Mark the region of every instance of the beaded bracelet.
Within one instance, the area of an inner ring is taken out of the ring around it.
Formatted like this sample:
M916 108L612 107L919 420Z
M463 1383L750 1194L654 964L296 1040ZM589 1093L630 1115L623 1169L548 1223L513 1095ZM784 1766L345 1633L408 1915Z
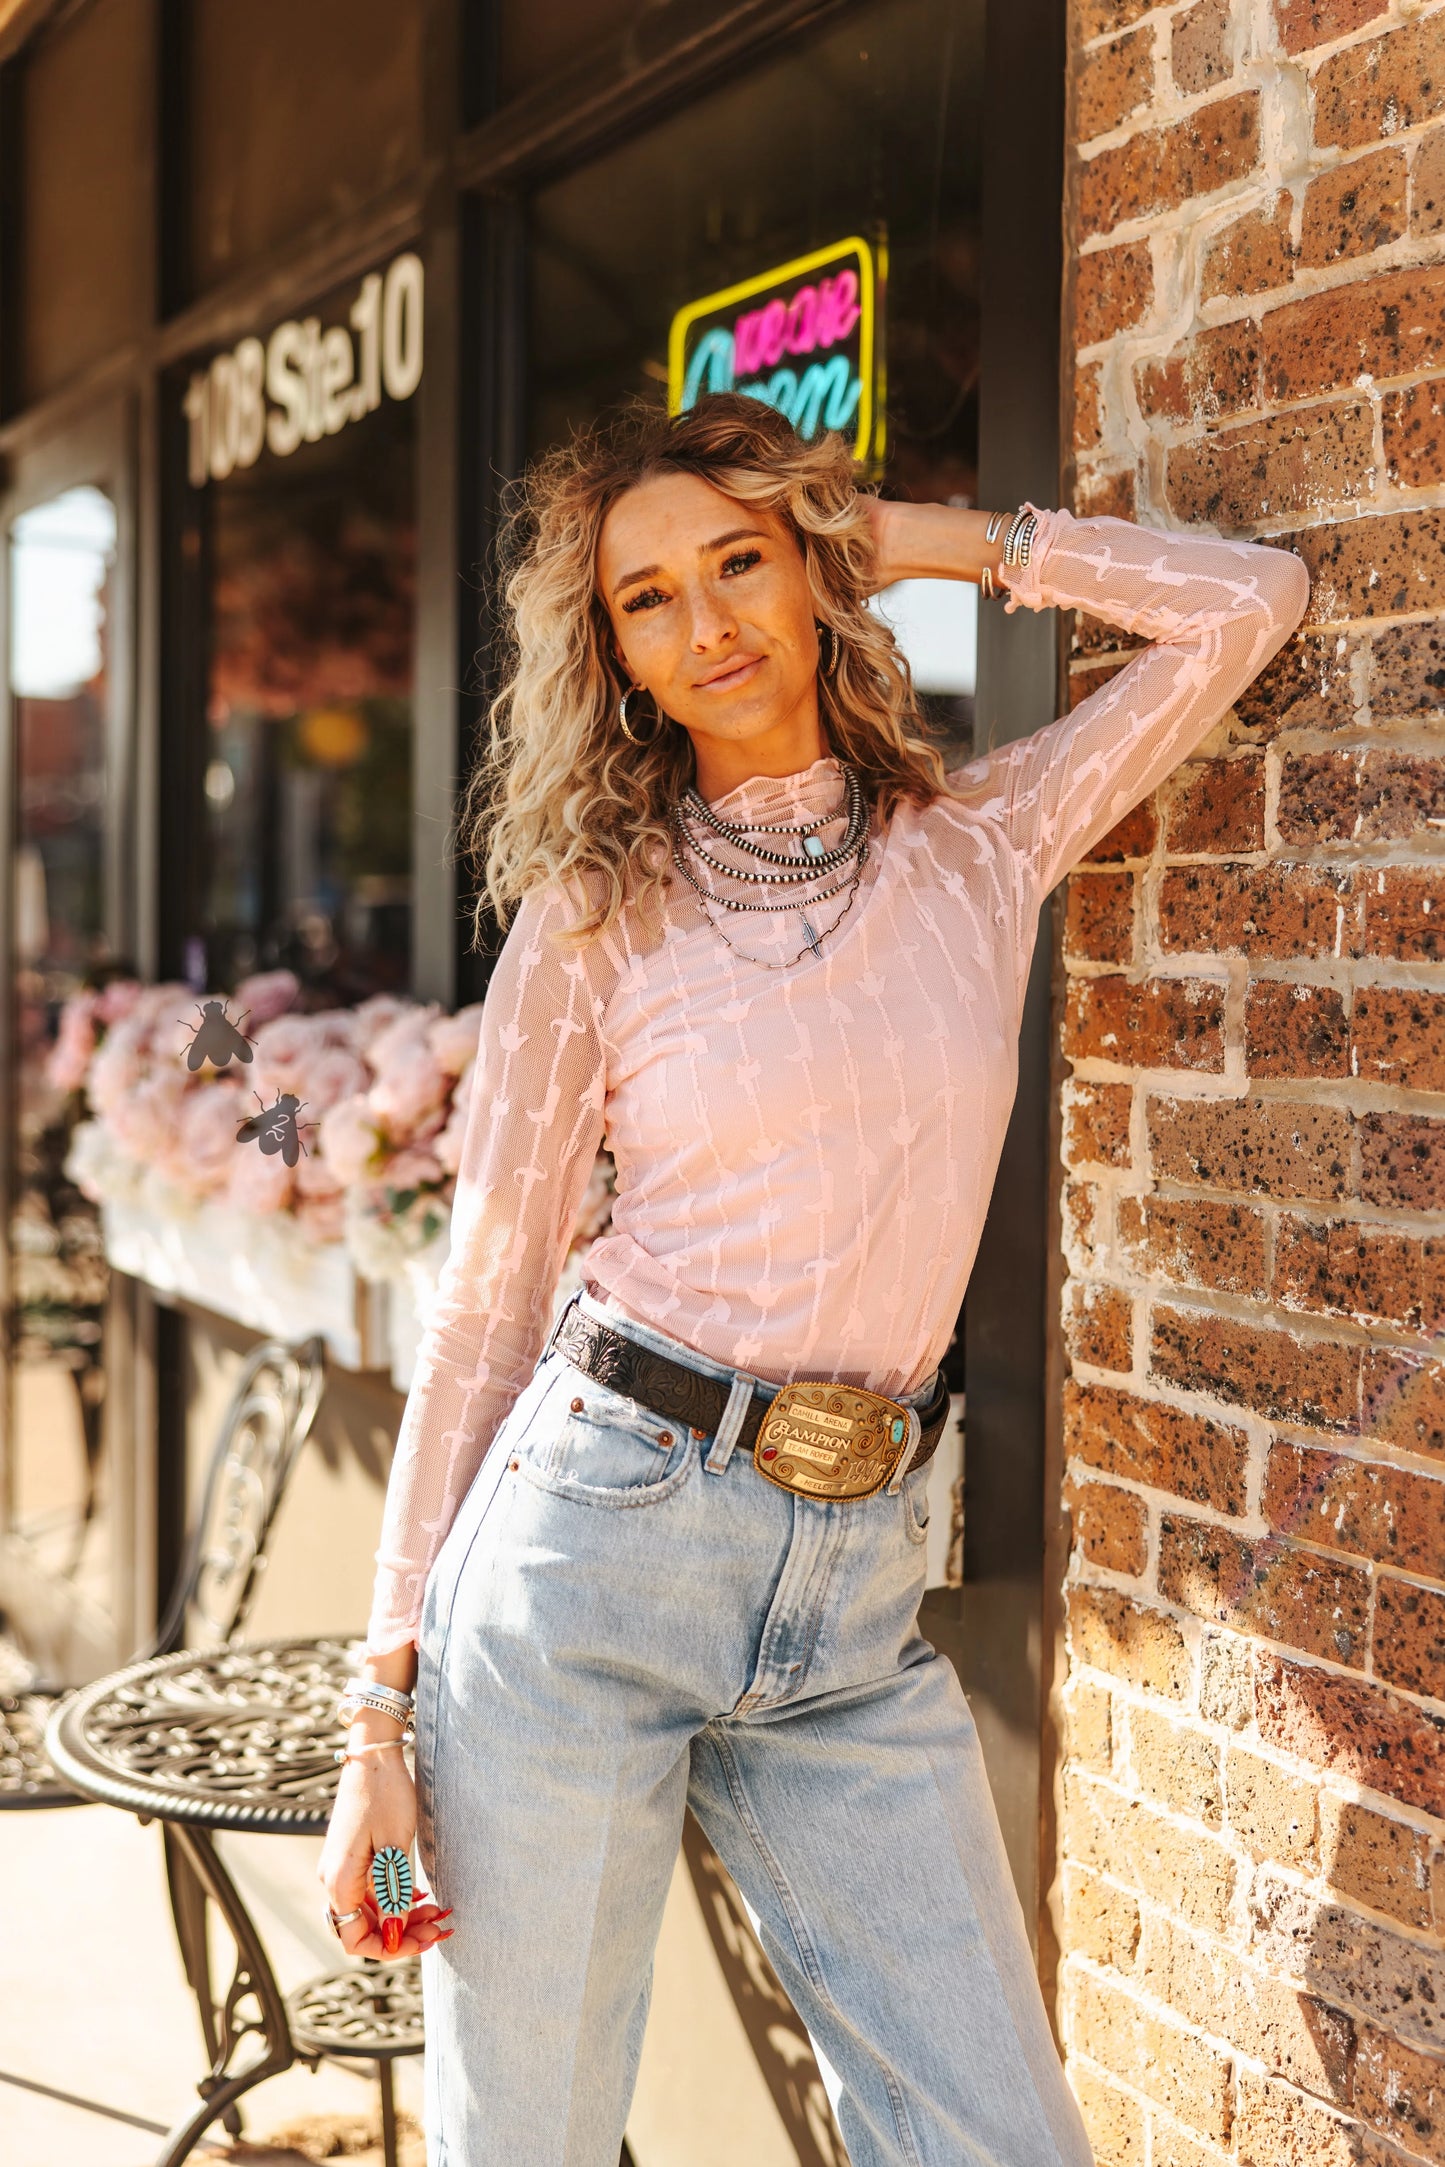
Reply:
M1029 563L1037 521L1035 514L1026 508L1020 508L1010 525L1004 542L1002 556L1005 565L1022 568Z

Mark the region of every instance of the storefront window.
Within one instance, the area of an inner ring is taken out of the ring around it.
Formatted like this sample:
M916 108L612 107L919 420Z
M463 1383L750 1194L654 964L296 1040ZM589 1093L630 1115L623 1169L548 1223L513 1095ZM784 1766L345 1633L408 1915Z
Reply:
M16 752L12 975L16 1055L11 1228L12 1301L9 1334L16 1456L7 1474L11 1523L43 1570L72 1578L102 1605L109 1592L103 1511L101 1319L107 1281L97 1215L65 1173L85 1048L56 1043L64 1001L104 977L103 875L106 780L108 591L116 544L116 516L110 500L94 487L77 487L21 515L10 529L9 602L12 629L9 671ZM76 1016L82 1035L93 1029L92 1019Z
M540 449L626 394L664 399L677 358L674 319L707 298L759 280L752 331L763 333L757 354L743 354L750 331L739 329L737 380L789 402L798 427L839 426L851 437L858 390L807 366L852 320L851 303L826 324L822 281L845 259L821 265L817 320L804 302L789 352L767 353L767 276L858 238L868 254L846 274L877 273L877 322L863 395L878 407L864 462L892 495L975 503L978 459L979 152L984 9L981 0L889 0L850 17L847 25L776 60L537 195L532 206L531 445ZM947 749L965 750L971 728L975 589L921 582L884 599ZM798 277L779 279L781 301L798 292Z
M306 317L241 345L191 376L186 395L194 550L202 569L204 748L200 924L187 953L188 976L220 988L259 968L292 968L317 1002L350 1001L407 984L412 894L411 758L414 613L414 391L420 376L420 262L407 255Z
M199 295L371 203L415 172L422 158L422 56L424 9L387 0L190 0L166 35L180 38L186 77L189 186L183 208L187 294Z
M149 0L99 0L81 9L51 10L51 24L18 65L18 247L13 258L21 388L27 401L46 395L143 334L147 326L154 236L151 153L155 135L156 10Z

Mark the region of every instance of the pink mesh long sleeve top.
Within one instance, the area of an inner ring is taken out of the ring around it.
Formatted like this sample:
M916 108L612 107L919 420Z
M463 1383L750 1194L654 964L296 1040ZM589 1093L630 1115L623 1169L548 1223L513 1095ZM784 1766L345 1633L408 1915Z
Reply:
M549 1328L554 1292L587 1178L604 1135L619 1174L611 1231L589 1251L586 1276L614 1307L725 1363L773 1381L832 1376L895 1396L923 1383L946 1347L972 1266L1015 1092L1019 1017L1042 898L1111 826L1190 753L1301 620L1310 586L1301 560L1276 548L1042 512L1030 566L1004 570L1008 609L1078 608L1153 642L1061 721L977 758L950 777L950 796L898 811L874 844L850 909L818 955L778 972L729 950L693 895L674 880L660 923L632 911L581 949L555 938L571 914L561 891L536 891L518 912L487 990L448 1260L406 1408L387 1493L367 1645L378 1655L416 1640L428 1572L499 1425L531 1374ZM752 780L715 803L729 821L795 821L839 804L838 767L827 758L791 777Z

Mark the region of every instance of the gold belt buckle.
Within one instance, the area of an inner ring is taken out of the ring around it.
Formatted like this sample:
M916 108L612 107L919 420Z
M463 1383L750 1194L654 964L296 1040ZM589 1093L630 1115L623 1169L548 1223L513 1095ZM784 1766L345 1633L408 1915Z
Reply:
M755 1469L776 1486L807 1497L834 1500L868 1497L883 1489L895 1474L909 1437L907 1412L889 1399L863 1389L829 1382L800 1381L783 1387L767 1409L754 1446Z

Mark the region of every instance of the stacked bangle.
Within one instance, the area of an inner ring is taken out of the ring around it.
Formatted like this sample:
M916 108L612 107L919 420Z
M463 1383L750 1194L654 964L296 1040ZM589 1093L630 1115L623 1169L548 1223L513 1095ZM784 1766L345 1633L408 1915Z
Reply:
M359 1678L346 1680L338 1712L342 1720L349 1722L364 1708L392 1717L405 1727L410 1724L415 1712L415 1695Z
M1029 563L1037 524L1036 515L1028 508L1021 508L1014 516L1004 540L1002 556L1005 565L1023 567Z
M985 532L985 544L992 545L1008 520L1002 551L1002 564L1020 568L1028 565L1037 528L1036 515L1024 506L1011 516L997 511L990 516ZM982 599L998 598L1005 590L995 578L993 567L986 565L980 575L979 586Z

